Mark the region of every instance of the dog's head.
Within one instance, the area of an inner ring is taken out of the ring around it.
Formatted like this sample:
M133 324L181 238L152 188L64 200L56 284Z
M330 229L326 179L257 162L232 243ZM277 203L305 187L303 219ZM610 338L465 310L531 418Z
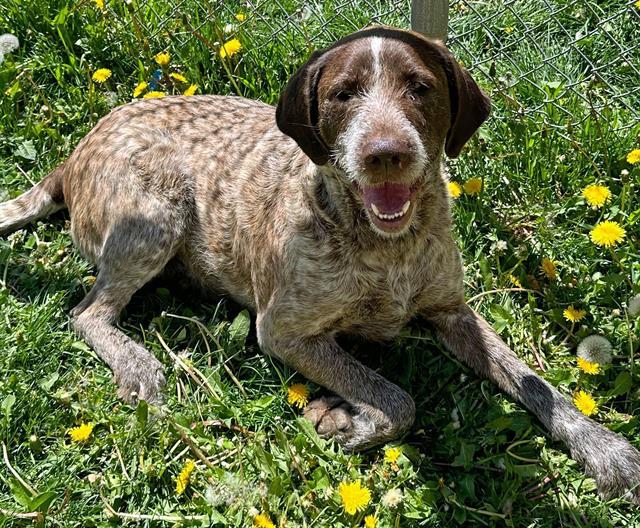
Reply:
M457 157L464 145L489 115L490 103L467 72L443 45L412 32L378 27L350 35L327 49L314 53L290 80L280 99L276 114L277 123L281 131L293 138L315 164L333 166L359 198L373 227L382 234L403 233L409 225L429 173L439 164L443 147L449 157Z

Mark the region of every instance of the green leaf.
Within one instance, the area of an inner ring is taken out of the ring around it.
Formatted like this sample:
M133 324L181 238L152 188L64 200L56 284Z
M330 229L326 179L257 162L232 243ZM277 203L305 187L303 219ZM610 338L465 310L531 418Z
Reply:
M14 500L20 505L28 509L30 507L32 498L31 493L16 479L12 477L8 481Z
M471 468L473 459L476 448L475 444L472 443L462 442L459 455L454 459L453 466L461 466L467 469Z
M622 371L616 378L614 382L614 387L610 394L613 396L618 396L627 393L631 389L632 385L632 377L628 371Z
M44 379L40 381L39 385L42 389L46 391L50 391L53 386L59 378L59 373L55 372L53 372L53 373Z
M36 152L34 144L31 140L27 140L22 142L14 152L14 155L19 156L26 159L31 161L35 161L36 157Z
M57 493L51 491L41 493L30 500L29 510L33 511L37 511L43 513L47 512L52 502L57 498Z
M1 405L1 407L5 415L5 418L7 422L10 420L11 410L16 400L16 395L10 394L6 396Z
M243 346L249 333L250 325L250 318L248 310L242 310L236 317L229 328L229 334L232 342L237 344Z
M149 411L147 402L144 400L140 400L136 408L136 415L137 421L139 426L144 429L148 423L148 419Z

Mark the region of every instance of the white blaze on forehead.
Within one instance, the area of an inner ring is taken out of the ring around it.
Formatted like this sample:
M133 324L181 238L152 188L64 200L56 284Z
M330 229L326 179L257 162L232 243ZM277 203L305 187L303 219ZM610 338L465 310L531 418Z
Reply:
M381 52L383 41L382 37L371 37L371 49L373 58L374 74L378 80L382 72L381 61Z

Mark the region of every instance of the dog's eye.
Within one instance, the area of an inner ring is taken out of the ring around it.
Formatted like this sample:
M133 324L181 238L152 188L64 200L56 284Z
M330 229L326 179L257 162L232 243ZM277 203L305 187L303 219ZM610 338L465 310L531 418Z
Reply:
M338 92L337 92L334 97L338 100L342 102L345 102L349 100L354 96L354 92L347 90L342 90Z
M407 94L410 99L415 101L418 98L422 97L426 95L430 88L426 83L420 82L414 82L410 87Z

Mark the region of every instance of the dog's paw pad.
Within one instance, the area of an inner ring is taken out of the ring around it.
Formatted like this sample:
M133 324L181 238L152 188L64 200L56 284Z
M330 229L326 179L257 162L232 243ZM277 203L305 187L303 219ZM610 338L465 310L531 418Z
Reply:
M340 397L331 396L329 397L324 397L313 400L306 406L303 412L304 417L311 421L319 434L324 437L342 436L349 432L352 428L352 409L351 405Z

